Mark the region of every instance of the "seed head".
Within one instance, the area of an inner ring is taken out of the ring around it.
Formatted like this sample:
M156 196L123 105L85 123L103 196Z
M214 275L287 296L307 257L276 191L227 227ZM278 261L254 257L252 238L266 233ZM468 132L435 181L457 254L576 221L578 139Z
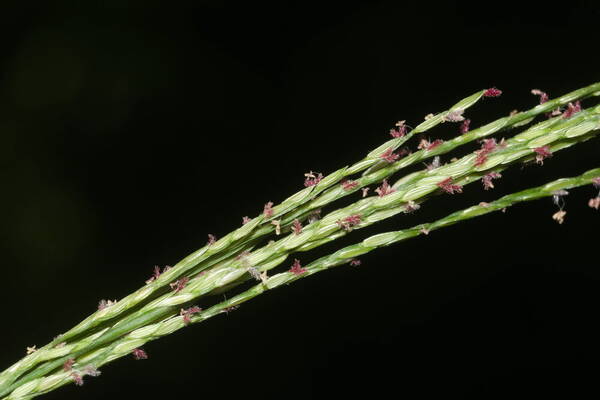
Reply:
M293 222L292 227L292 231L295 233L293 234L299 235L302 231L302 226L301 222L297 219L296 218Z
M477 157L476 155L475 166L479 166L484 165L488 158L487 155L495 149L497 145L496 140L492 138L493 139L484 139L482 142L482 146L480 150L476 151Z
M261 275L259 270L255 267L249 267L247 270L248 273L255 279L259 281L261 281Z
M353 189L357 186L358 186L358 182L349 180L345 180L341 182L341 185L344 190L349 191Z
M337 221L337 223L340 227L342 229L348 232L349 232L357 225L361 222L361 216L357 214L353 214L355 215L352 215Z
M490 172L482 177L482 182L485 190L491 189L495 188L492 182L493 179L496 179L501 178L501 174L497 172Z
M77 386L82 386L84 383L82 376L76 372L73 372L70 374L74 382Z
M273 202L269 201L264 206L264 208L263 213L266 218L270 218L273 214L273 208L272 210L273 204Z
M311 171L309 172L304 174L305 178L304 185L306 187L314 186L320 182L323 178L323 174L321 173L316 174Z
M362 198L366 197L370 189L369 187L366 187L362 188Z
M426 149L430 144L430 142L426 139L421 139L417 147L417 149L422 150L422 149Z
M426 139L422 139L419 143L419 144L417 148L421 150L422 149L429 151L432 150L443 143L443 140L439 139L434 140L436 141L430 142Z
M394 153L392 147L389 147L384 153L380 155L380 158L390 163L392 163L396 161L399 157L399 155Z
M63 370L65 371L69 371L73 369L72 368L75 362L75 359L73 358L69 358L68 360L64 362L63 366Z
M542 104L548 101L549 99L549 98L548 94L538 89L532 89L531 92L533 95L537 95L540 96L539 103Z
M389 130L390 137L391 136L395 138L401 137L404 135L401 132L393 128Z
M406 204L405 208L405 212L407 213L410 213L420 209L421 206L411 200Z
M395 129L390 129L390 135L395 138L402 137L406 134L406 127L404 119L403 121L398 121L395 125L399 128Z
M244 225L252 220L247 216L244 216L242 220L242 225Z
M496 148L497 144L495 139L493 138L489 139L485 139L482 141L482 145L481 150L483 150L489 152L493 151Z
M382 197L391 193L395 192L395 188L394 190L388 183L386 179L384 179L381 186L376 189L375 192L378 193L379 197Z
M437 147L443 143L443 140L439 139L437 139L435 140L427 146L426 150L430 151Z
M146 284L148 284L157 279L158 279L161 274L160 267L158 266L154 266L153 274L147 281L146 279ZM100 310L100 307L99 308Z
M349 266L360 266L362 262L360 261L362 260L356 259L352 259L349 264L351 265Z
M301 264L299 260L297 259L295 259L293 264L289 271L290 272L291 272L295 275L300 275L307 272L307 270L301 266Z
M597 196L597 197L589 199L588 206L597 210L600 208L600 196Z
M184 310L183 307L180 311L180 316L184 317L183 318L183 321L185 325L189 325L191 322L191 317L195 314L199 313L203 310L199 307L197 306L193 306Z
M555 108L557 109L552 110L552 111L545 114L546 118L550 119L551 118L562 114L561 108L559 107Z
M172 290L177 293L185 288L185 287L189 281L189 279L188 277L184 277L174 282L170 283L170 286Z
M146 359L148 358L147 353L142 349L140 348L136 348L132 350L132 353L135 359L138 360Z
M462 114L464 113L464 109L458 109L448 112L442 119L442 121L456 122L460 122L465 120L465 119Z
M98 305L98 310L102 310L111 306L117 303L117 300L112 300L114 301L101 299Z
M459 130L460 134L464 134L468 132L469 130L470 125L471 121L470 119L465 119L460 126Z
M444 191L449 194L462 193L462 186L458 185L452 183L453 181L452 177L448 177L448 178L438 183L437 186L439 187Z
M208 234L208 241L206 245L209 246L215 243L216 241L216 236L212 234Z
M581 104L579 100L574 103L574 104L570 102L568 103L567 110L563 113L562 118L565 119L572 117L575 114L581 111Z
M594 187L599 188L600 188L600 177L597 177L592 179L592 184L593 182Z
M477 153L476 159L474 163L475 166L482 166L487 160L488 159L487 154L486 152L482 152L480 151L475 153Z
M553 214L552 218L560 224L561 224L564 222L564 218L566 214L566 211L562 210L560 210Z
M90 365L85 366L82 371L82 374L91 376L96 377L101 375L101 371L99 370L94 366L90 364Z
M547 146L538 147L533 149L537 155L536 156L536 162L541 165L543 165L543 160L546 158L552 157L552 152L550 151L550 147L546 145Z
M502 93L502 91L494 87L486 90L483 94L484 97L497 97L501 95Z

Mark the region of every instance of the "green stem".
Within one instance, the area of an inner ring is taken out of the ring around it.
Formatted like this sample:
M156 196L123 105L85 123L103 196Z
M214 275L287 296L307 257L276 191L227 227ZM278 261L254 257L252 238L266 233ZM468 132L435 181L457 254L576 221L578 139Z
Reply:
M335 222L338 218L360 212L365 218L356 229L364 227L402 212L406 209L406 195L412 200L417 200L439 189L434 184L447 178L448 168L444 166L428 172L419 180L399 185L396 192L382 198L374 197L363 199L352 205L337 211L306 227L307 231L298 236L306 235L302 240L294 234L254 252L266 252L250 264L255 265L260 264L260 271L270 270L285 260L294 247L284 244L288 241L294 243L297 250L301 251L316 247L344 235ZM180 293L170 293L148 304L139 311L120 321L111 329L92 341L78 343L77 350L69 355L75 357L118 339L124 333L142 327L151 321L148 314L156 321L167 317L175 312L178 306L197 298L225 285L238 284L247 279L246 270L239 265L241 261L236 260L219 265L205 275L192 280ZM552 146L554 152L591 137L584 134L597 128L599 117L592 112L582 112L580 116L542 129L534 127L508 140L505 148L493 153L488 162L493 164L495 172L507 168L507 160L511 163L532 157L533 150L542 140L545 145L556 141ZM469 155L449 165L469 165L468 169L452 167L454 173L452 177L462 184L471 183L488 171L473 165L473 155ZM23 378L18 383L41 376L60 366L69 356L45 364ZM426 182L434 182L433 190L422 190L430 184Z
M590 184L594 178L600 178L600 168L596 168L576 177L559 179L544 185L507 195L493 202L477 205L451 214L435 222L422 224L408 229L383 233L372 236L356 244L344 247L332 254L318 259L305 267L306 272L298 275L288 271L271 276L265 281L225 301L219 303L191 318L191 323L198 323L224 312L229 308L243 303L267 291L340 265L346 264L356 256L368 253L378 248L386 246L421 235L425 230L429 232L473 218L510 207L518 203L551 196L558 190L570 189ZM174 332L186 326L183 317L176 316L151 325L145 326L134 331L107 347L79 359L74 367L90 365L98 367L128 354L135 348L139 347L143 344ZM36 378L18 387L6 398L11 400L32 398L55 389L73 380L68 372L62 371L49 376Z
M600 83L596 83L535 107L528 111L504 118L449 141L432 150L421 150L395 163L381 168L380 155L390 148L397 148L415 134L424 132L442 122L446 114L459 109L463 110L475 104L482 96L483 90L459 102L449 109L425 121L404 137L390 140L371 152L362 160L350 167L343 168L329 175L315 186L304 189L273 208L274 214L270 219L260 215L245 225L210 246L206 246L187 257L170 270L164 273L155 281L120 300L117 304L92 314L78 325L29 356L25 357L0 375L0 392L21 375L39 363L59 356L65 350L55 347L64 342L68 342L80 336L91 333L117 318L126 314L165 291L167 284L186 274L190 276L215 265L216 262L206 262L224 252L227 257L251 247L249 243L274 231L271 220L281 217L283 226L288 226L294 218L306 216L309 211L332 202L365 186L378 181L409 165L429 157L449 151L460 145L506 128L524 123L538 115L577 99L597 94L600 90ZM366 174L358 180L358 185L353 191L345 191L338 185L334 187L342 178L366 170ZM217 257L218 262L225 257Z
M282 216L314 198L322 192L339 182L345 177L362 171L380 162L380 155L390 148L396 149L414 135L432 128L443 121L443 117L453 111L460 109L464 110L472 106L483 96L484 90L482 90L462 100L446 111L439 113L433 118L422 123L404 137L391 139L368 154L365 158L351 166L342 168L330 174L316 185L304 189L285 200L278 206L273 207L273 217L267 218L261 214L246 224L220 239L211 245L207 245L186 257L169 270L165 272L157 279L122 299L111 307L95 312L70 330L58 336L51 342L34 353L25 357L15 364L0 374L0 392L23 373L42 361L53 358L56 351L56 346L69 341L85 334L89 334L100 325L120 316L152 297L156 292L165 288L170 283L186 275L190 276L208 268L213 265L204 263L210 256L214 256L236 245L240 248L248 247L248 243L273 232L274 228L269 222ZM262 228L260 234L253 234L260 225Z

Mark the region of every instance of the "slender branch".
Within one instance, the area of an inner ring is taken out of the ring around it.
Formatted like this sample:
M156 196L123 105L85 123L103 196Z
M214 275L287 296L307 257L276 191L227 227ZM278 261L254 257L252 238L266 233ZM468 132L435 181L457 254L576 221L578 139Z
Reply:
M481 99L485 91L482 90L458 102L448 110L439 113L420 124L405 136L392 139L372 151L362 160L349 167L342 168L330 174L314 186L310 186L291 196L278 205L272 208L273 212L269 218L262 214L209 246L205 246L185 258L154 281L122 299L114 306L93 314L57 339L50 343L50 347L84 332L101 322L115 317L146 299L155 291L189 272L209 256L217 253L249 237L256 228L262 225L267 230L260 233L261 236L274 230L269 222L297 208L311 200L346 177L381 164L381 155L390 149L396 149L417 133L422 133L443 122L446 115L459 110L464 111ZM443 144L435 149L417 152L401 161L387 174L381 170L362 181L360 187L379 181L389 174L423 159L443 153L465 143L491 134L503 128L521 124L537 116L573 101L600 93L600 82L574 91L535 107L527 111L503 118ZM321 196L319 202L313 202L310 209L317 208L352 192L342 193L338 186ZM289 224L296 216L289 216L284 223ZM3 383L2 374L0 374L0 389ZM332 195L332 191L338 191L337 196ZM250 237L256 238L257 234ZM203 268L194 272L200 272Z
M32 354L24 358L0 374L0 396L20 376L42 362L61 358L76 348L82 351L81 341L72 341L87 335L97 338L96 345L105 344L136 327L161 317L163 313L148 311L158 304L167 307L164 311L173 312L172 306L191 300L185 293L178 294L177 302L173 303L174 296L167 292L170 302L164 303L164 293L168 291L168 283L187 274L189 278L212 267L208 276L212 278L214 285L203 288L207 293L214 289L236 281L240 276L240 271L223 273L223 266L235 264L234 256L250 249L264 236L273 232L274 228L269 222L281 216L283 225L289 226L294 216L306 216L307 211L328 204L369 184L379 181L405 167L432 156L450 151L458 146L512 126L518 126L528 122L537 115L554 109L571 101L600 93L600 83L596 83L535 107L530 110L503 118L428 150L422 150L389 165L380 159L384 153L400 146L415 134L424 132L443 122L450 113L462 111L476 103L483 96L484 90L464 99L446 111L440 113L425 121L403 137L392 139L371 152L362 160L349 167L345 167L329 175L315 185L304 189L274 207L272 216L261 215L212 244L204 247L183 260L149 284L111 306L96 312L75 327ZM322 221L317 225L311 224L305 231L311 232L311 237L280 240L272 247L267 246L251 254L248 262L265 270L272 268L282 262L292 250L302 251L322 244L329 234L332 239L344 234L331 223L326 227ZM443 172L457 178L472 170L466 168L462 175L449 173L466 166L453 163L435 171L437 175L426 173L408 175L395 184L396 193L381 199L370 200L372 204L357 202L356 207L373 207L381 217L382 209L396 206L400 200L405 201L411 196L416 200L437 189L430 183ZM587 111L565 122L554 119L538 124L534 130L543 135L554 125L559 125L566 129L566 124L571 124L571 129L585 133L587 128L577 125L588 115ZM364 173L353 190L346 190L337 185L343 178L362 171ZM511 161L499 158L503 152L499 152L480 166L479 171L491 168L492 161L506 163ZM346 208L326 216L325 221L350 210ZM102 330L118 318L122 318L109 330ZM586 121L589 126L597 126L595 121ZM98 330L104 334L97 337Z
M596 168L576 177L559 179L543 185L504 196L495 201L470 207L453 213L437 221L418 225L408 229L383 233L372 236L359 243L345 247L329 255L312 262L305 267L305 272L299 274L288 271L271 276L265 281L190 318L189 324L180 316L172 317L136 330L108 346L80 358L73 368L84 368L88 366L96 368L126 355L143 344L174 332L192 323L199 323L247 301L267 291L337 266L347 264L355 257L395 243L421 235L424 230L431 231L450 226L462 221L507 208L521 202L530 201L554 195L555 191L569 189L590 184L592 180L600 177L600 168ZM5 400L29 399L53 390L72 381L74 377L69 372L62 371L52 375L31 380L14 390Z
M436 184L448 177L463 178L459 183L467 184L482 176L482 168L473 164L473 155L468 155L450 165L455 175L449 175L446 166L428 172L420 180L398 186L398 191L382 198L372 197L361 200L354 204L330 214L321 220L309 225L301 235L291 235L259 250L245 259L252 265L260 265L260 270L265 271L273 268L283 262L294 248L300 251L312 248L335 239L345 233L335 221L359 211L365 219L355 227L357 229L397 214L406 209L407 195L410 201L417 200L439 189ZM205 275L192 280L181 292L168 294L148 304L139 311L120 321L101 336L89 341L81 341L73 345L69 356L76 357L115 340L128 332L176 313L179 306L223 286L247 280L247 273L241 260L233 260L208 271ZM541 140L546 144L557 142L552 149L556 151L588 138L583 136L587 132L598 128L599 117L592 112L582 112L578 117L563 121L541 129L538 125L508 140L505 148L493 153L489 162L499 171L507 167L507 163L514 162L516 157L530 157ZM24 377L16 385L44 374L59 366L67 356L47 364ZM256 254L257 258L250 261ZM463 168L466 163L467 169Z
M440 113L422 123L405 136L392 139L372 151L363 159L351 166L342 168L328 175L315 185L306 188L288 198L278 205L273 207L271 217L261 214L219 240L196 251L179 262L172 268L164 272L153 281L109 307L97 311L63 334L58 336L48 344L22 359L0 374L0 394L22 374L41 362L55 358L64 352L55 350L57 345L67 342L76 337L90 332L97 327L126 313L165 288L170 283L187 274L191 276L215 265L204 261L233 247L238 254L247 250L254 241L273 232L274 228L269 222L297 208L313 199L325 190L340 182L345 177L363 171L377 164L385 150L398 148L415 134L424 132L443 122L445 116L452 112L469 108L482 98L485 91L482 90L460 101L448 110ZM600 89L600 82L595 89L591 91L593 85L580 92L577 96L585 96ZM288 219L287 225L301 213Z

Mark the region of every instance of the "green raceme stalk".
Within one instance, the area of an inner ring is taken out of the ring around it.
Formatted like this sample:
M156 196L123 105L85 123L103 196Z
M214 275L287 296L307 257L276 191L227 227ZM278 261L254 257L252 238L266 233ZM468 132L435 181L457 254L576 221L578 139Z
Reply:
M600 130L600 105L584 109L576 108L571 102L600 94L600 82L538 105L530 110L505 117L444 142L422 149L396 161L387 157L411 138L459 115L486 95L485 89L462 100L449 109L427 119L407 134L388 141L351 166L339 169L297 193L220 239L200 249L150 281L143 287L116 303L95 312L76 326L18 362L0 374L0 398L29 398L49 391L75 379L78 375L69 369L62 371L64 363L73 359L75 369L90 365L97 367L129 353L146 342L165 335L183 327L189 318L193 323L204 320L270 289L336 265L381 246L418 235L423 230L432 230L498 209L488 205L472 207L433 223L421 225L407 230L377 235L309 264L302 275L288 272L268 277L265 273L283 263L291 254L312 249L374 223L411 210L432 196L448 191L452 192L489 174L497 173L514 164L535 160L539 162L551 154L594 137ZM449 163L410 173L396 180L387 193L362 198L352 204L330 212L321 219L310 221L298 232L293 229L298 221L306 223L313 212L363 188L389 178L403 169L429 158L447 153L465 144L511 128L517 128L530 122L538 115L550 112L565 105L569 107L565 113L536 124L500 143L488 142L489 150L471 153ZM253 278L263 281L245 292L195 315L179 316L181 308L201 297L229 290ZM576 178L556 181L544 186L506 196L491 204L511 204L550 195L547 188L564 189L561 185L582 186L597 177L598 170L592 170ZM350 188L340 182L359 173L363 175L354 179ZM184 279L186 283L172 291L171 285ZM277 239L264 245L267 238Z
M274 275L240 294L221 302L190 318L190 322L186 323L183 316L174 316L153 324L137 329L110 345L87 354L80 358L73 368L83 370L87 367L97 368L112 361L129 354L133 349L138 348L149 341L155 340L185 327L190 324L199 323L224 312L270 290L334 267L347 264L355 257L385 246L421 235L425 231L429 232L486 214L505 209L519 203L552 196L558 191L591 184L595 178L600 178L600 168L596 168L576 177L559 179L543 185L504 196L495 201L470 207L453 213L434 222L421 224L408 229L383 233L372 236L356 244L344 247L334 253L316 260L304 267L305 271L299 274L288 271ZM48 392L74 380L71 372L62 371L48 376L32 380L21 386L9 395L6 399L29 399Z
M362 160L349 167L345 167L336 171L320 181L317 185L305 188L273 208L273 214L269 219L262 214L247 223L235 231L225 236L210 246L205 246L182 260L169 270L161 274L156 280L127 296L112 306L96 312L67 332L57 337L50 343L22 360L0 375L0 392L23 372L40 362L57 357L56 345L67 341L71 338L89 331L97 326L122 314L149 298L153 294L184 275L184 274L195 267L194 274L212 266L212 262L201 264L212 255L224 252L233 246L235 250L227 255L238 253L248 249L248 242L266 236L274 231L274 226L268 222L282 216L287 211L298 207L314 198L320 193L340 181L345 177L362 171L376 164L379 160L380 154L390 148L395 149L400 146L416 133L424 132L442 122L442 116L454 111L467 109L478 101L483 95L483 90L458 102L455 106L418 126L406 136L393 139L371 152ZM288 226L294 219L302 214L302 212L293 215L284 222L284 226ZM316 208L314 201L309 210ZM593 92L589 91L581 94L583 96Z
M191 280L182 291L168 293L148 304L138 311L121 320L109 330L87 342L82 341L67 347L70 356L77 356L96 347L109 343L124 334L147 324L177 313L183 305L219 288L237 282L247 280L249 276L245 265L253 266L261 272L270 270L283 263L294 249L301 251L313 248L345 235L347 232L339 228L337 221L359 213L364 220L353 228L358 229L406 211L407 201L416 201L440 188L435 184L450 177L456 179L463 178L462 184L470 183L469 173L476 174L475 178L479 178L479 172L484 170L485 165L477 167L473 165L474 155L468 155L459 160L433 170L417 173L420 179L415 179L397 186L397 191L384 197L373 196L361 200L345 208L338 210L307 226L299 236L291 234L284 238L247 255L244 259L232 259L218 265L208 273ZM598 128L600 119L595 113L582 111L578 117L549 124L540 124L507 141L505 148L493 153L487 163L495 166L515 161L532 154L542 138L546 145L560 139L585 138L584 134ZM59 359L46 365L37 372L42 374L62 364L66 359ZM500 166L494 172L500 171L506 167ZM600 111L600 106L595 111Z
M83 332L103 321L114 317L144 300L156 290L177 279L211 255L219 252L246 237L260 225L266 225L267 232L261 234L271 233L275 228L267 222L279 217L313 199L319 194L348 176L365 170L381 162L380 156L390 148L395 150L416 134L425 132L443 122L445 116L454 111L467 109L481 99L485 91L483 90L460 101L448 110L438 114L420 124L406 136L390 140L369 153L364 159L349 167L345 167L330 174L316 185L307 188L291 196L279 205L273 207L273 214L270 218L260 215L235 231L225 236L212 245L203 247L178 263L153 282L118 302L115 306L95 313L51 343L57 344ZM600 90L600 83L593 84L537 106L526 112L518 113L510 117L506 117L443 144L437 148L429 151L420 151L398 162L396 167L388 172L392 173L422 160L448 151L460 145L494 133L503 128L513 126L530 120L534 117L557 108L575 100L598 94ZM324 194L319 202L314 202L308 209L314 209L326 204L323 199L335 200L350 192L342 193L339 186ZM365 178L354 191L361 187L379 181L387 176L380 174ZM284 223L289 225L296 215L287 218Z

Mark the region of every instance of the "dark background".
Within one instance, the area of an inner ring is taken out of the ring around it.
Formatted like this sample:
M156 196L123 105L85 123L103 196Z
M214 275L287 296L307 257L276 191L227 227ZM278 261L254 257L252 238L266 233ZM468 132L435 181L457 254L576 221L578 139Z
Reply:
M399 118L415 127L427 113L441 111L479 89L495 86L505 91L500 99L487 99L466 112L475 127L538 102L528 91L537 87L557 96L599 80L598 9L594 2L571 1L555 7L546 3L526 9L519 3L444 4L394 1L297 2L240 4L212 1L189 6L166 4L88 6L19 4L0 8L2 57L0 67L0 249L2 256L2 369L24 355L26 346L42 345L92 312L100 299L120 298L142 285L155 265L173 264L206 242L208 232L221 236L240 225L242 215L256 216L268 200L279 202L302 187L303 174L309 170L327 173L357 160L388 138L387 132ZM363 256L363 266L329 271L259 297L237 310L144 346L151 358L139 362L127 357L104 367L100 378L87 378L84 387L66 386L45 397L51 399L157 398L192 396L200 398L307 398L456 396L461 398L558 397L597 392L600 279L598 268L598 212L586 206L595 192L590 186L572 191L567 198L567 220L561 226L550 219L556 209L549 198L474 220ZM433 198L415 215L396 218L351 235L339 243L352 243L374 232L401 228L436 218L462 207L598 166L598 139L561 152L541 166L515 167L488 193L475 183L462 195ZM428 137L450 139L458 126L447 124L433 130ZM339 244L299 256L304 263L335 249Z

